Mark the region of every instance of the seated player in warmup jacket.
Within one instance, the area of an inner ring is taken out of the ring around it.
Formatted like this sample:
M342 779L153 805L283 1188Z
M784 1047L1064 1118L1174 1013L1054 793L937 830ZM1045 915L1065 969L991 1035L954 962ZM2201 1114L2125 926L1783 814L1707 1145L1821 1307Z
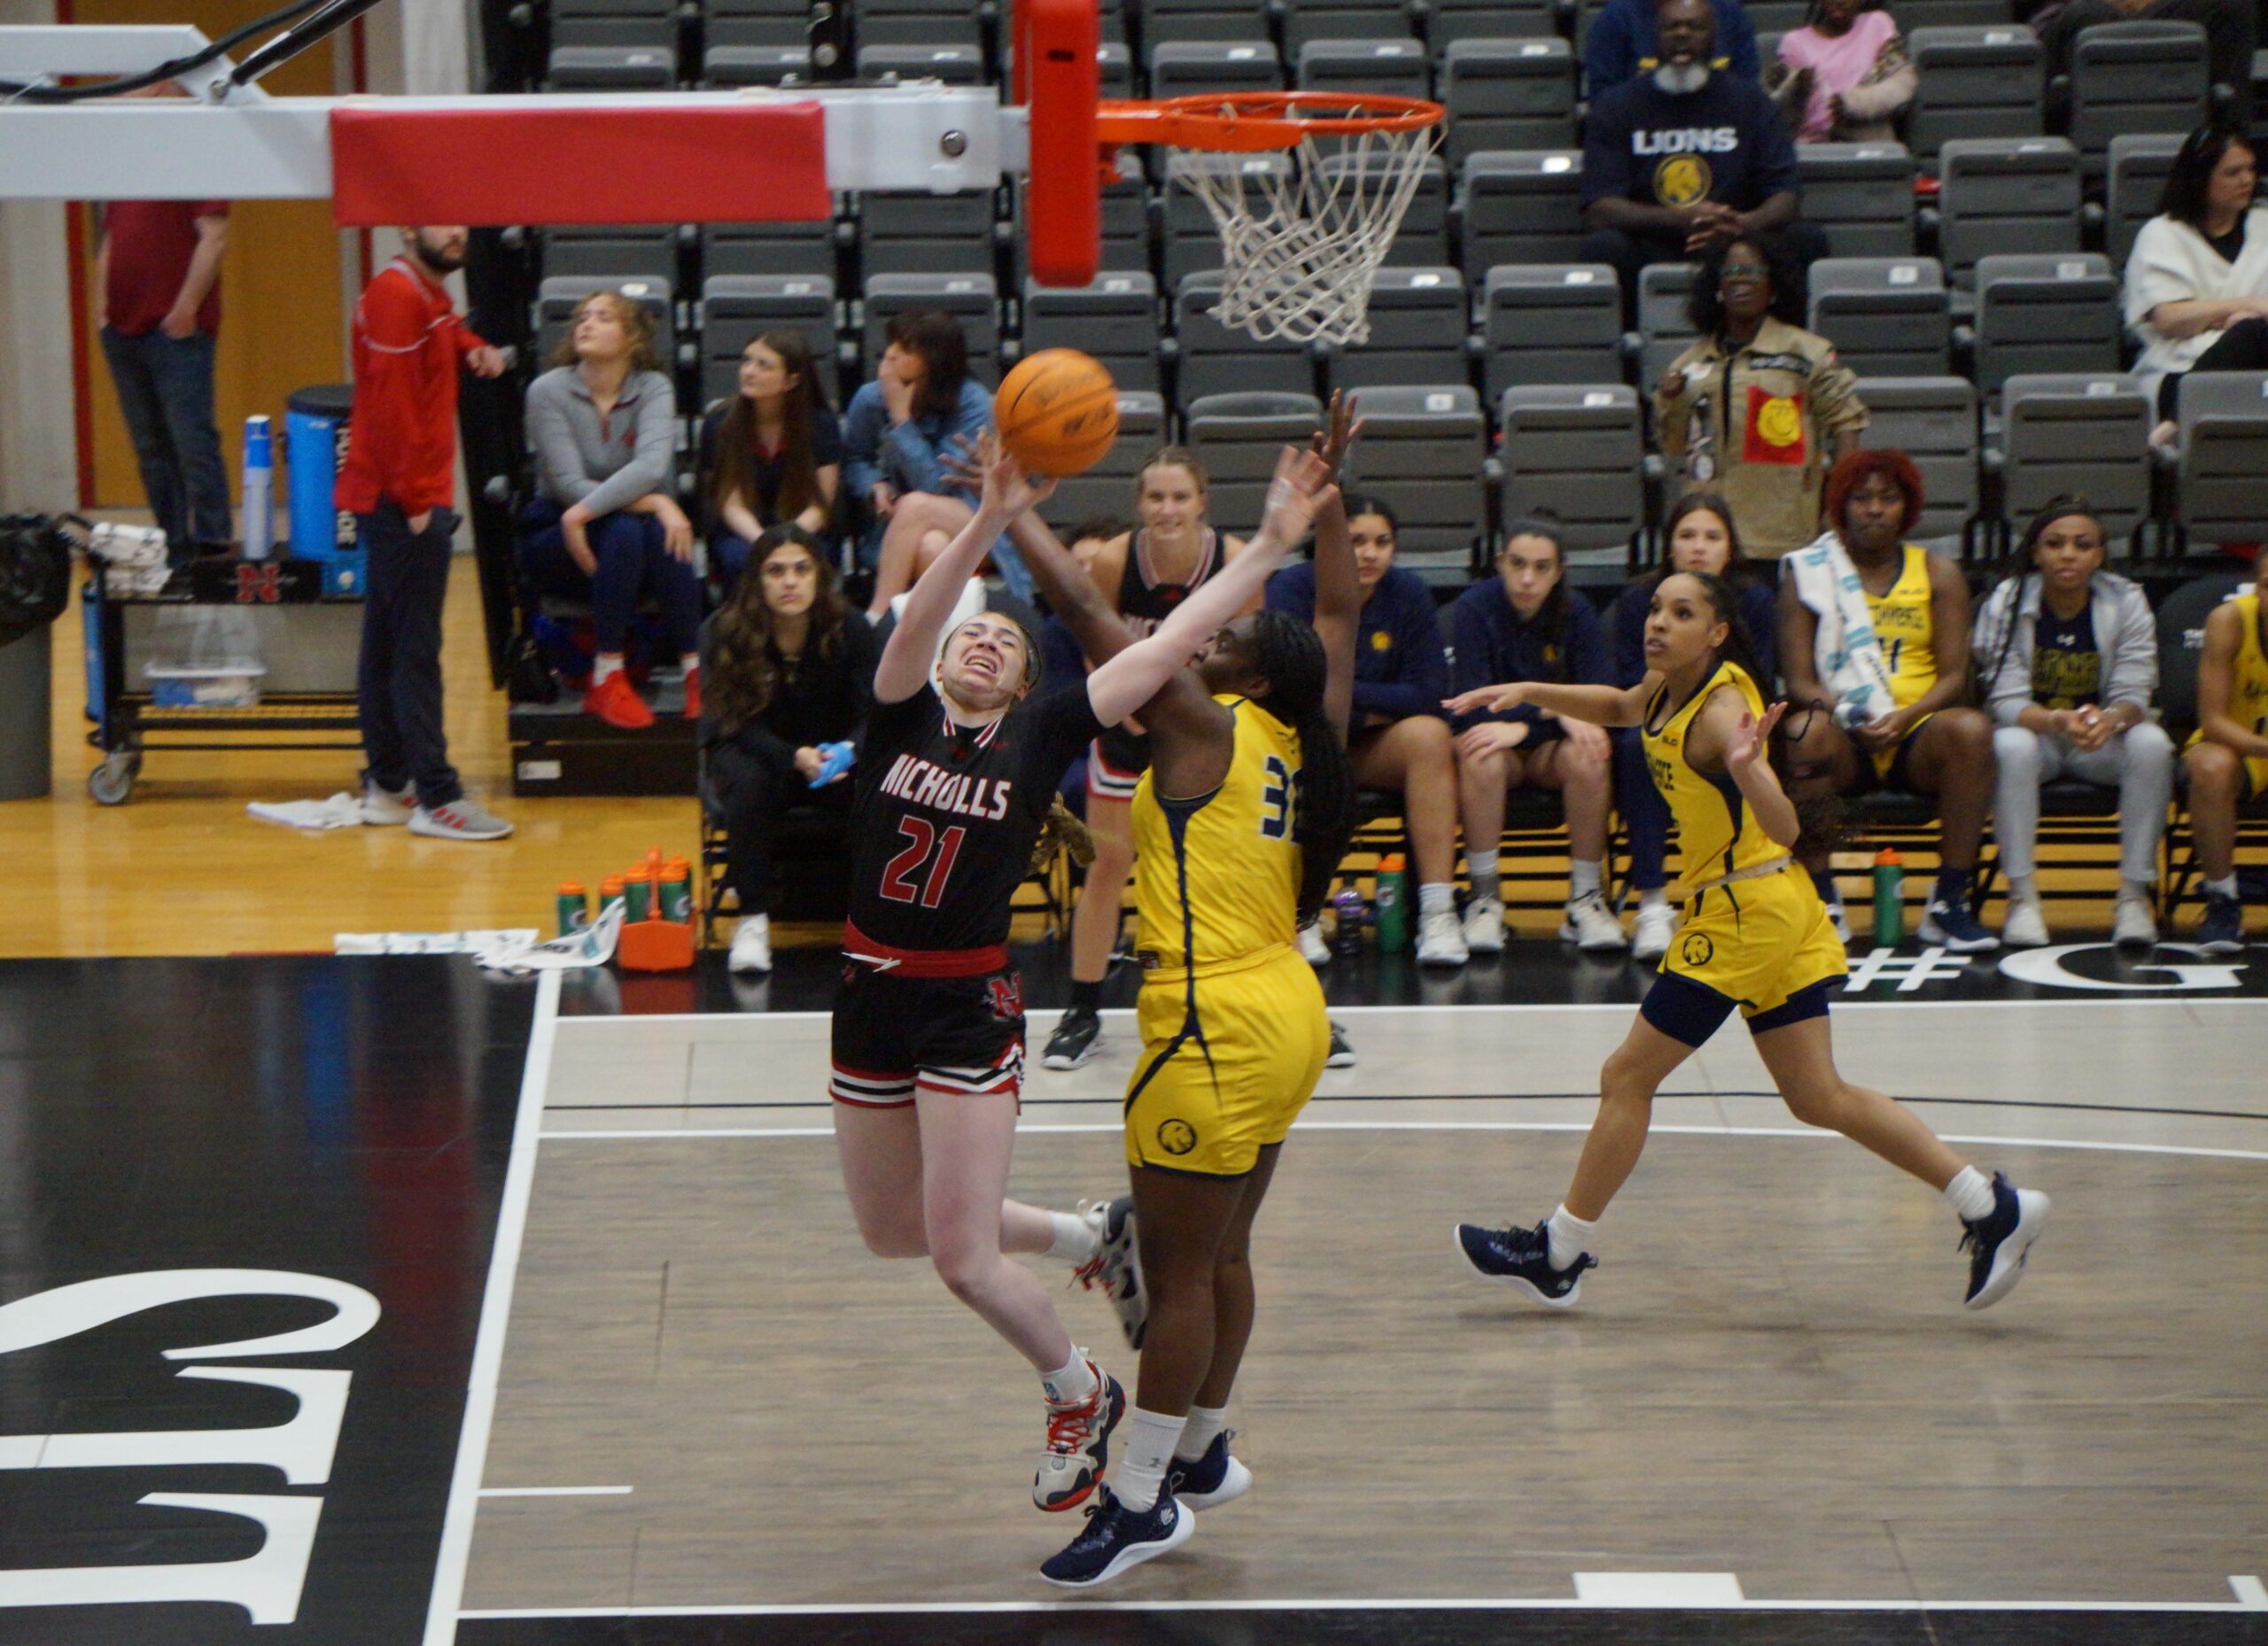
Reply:
M1084 745L1146 701L1258 584L1200 591L1156 634L1097 667L1081 689L1035 699L1036 639L1002 613L980 611L943 633L967 580L1005 528L1052 489L1001 455L989 436L979 450L983 487L973 515L914 586L882 652L852 809L853 873L832 1036L834 1122L847 1197L868 1248L882 1257L928 1257L946 1286L1013 1345L1039 1373L1046 1398L1046 1437L1033 1491L1042 1510L1068 1510L1090 1497L1107 1464L1108 1439L1124 1408L1122 1389L1071 1343L1045 1285L1006 1254L1048 1254L1102 1279L1133 1333L1140 1331L1129 1230L1103 1206L1066 1215L1006 1200L1025 1046L1020 978L1006 951L1012 901L1054 807L1055 788ZM1297 481L1285 482L1291 531L1303 534Z
M1884 1094L1846 1083L1832 1060L1828 1002L1848 969L1821 899L1790 855L1800 831L1798 813L1766 756L1785 703L1767 710L1750 666L1733 591L1711 575L1680 572L1665 578L1652 599L1646 634L1647 676L1632 688L1523 682L1464 694L1452 710L1536 704L1564 716L1643 729L1646 763L1678 825L1687 897L1683 923L1625 1040L1602 1069L1602 1102L1564 1202L1534 1229L1457 1225L1457 1249L1475 1270L1551 1308L1574 1304L1599 1220L1640 1159L1657 1090L1738 1008L1747 1021L1756 1050L1797 1121L1838 1131L1939 1191L1967 1227L1961 1245L1972 1253L1966 1307L1985 1308L2012 1289L2050 1209L2047 1197L1966 1165L1911 1112Z
M2208 618L2199 666L2197 695L2199 726L2183 753L2188 805L2203 884L2206 908L2194 940L2210 953L2234 953L2243 949L2242 911L2234 865L2238 809L2268 791L2268 554L2256 563L2256 581L2252 590L2222 603Z

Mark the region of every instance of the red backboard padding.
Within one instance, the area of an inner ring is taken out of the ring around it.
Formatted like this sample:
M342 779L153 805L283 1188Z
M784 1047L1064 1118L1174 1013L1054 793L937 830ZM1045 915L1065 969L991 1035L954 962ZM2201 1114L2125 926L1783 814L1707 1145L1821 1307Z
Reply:
M773 102L688 108L656 97L602 106L563 99L555 110L514 98L511 107L432 109L378 104L342 106L330 113L334 221L342 227L459 223L469 225L824 221L833 210L826 176L823 112L815 101Z

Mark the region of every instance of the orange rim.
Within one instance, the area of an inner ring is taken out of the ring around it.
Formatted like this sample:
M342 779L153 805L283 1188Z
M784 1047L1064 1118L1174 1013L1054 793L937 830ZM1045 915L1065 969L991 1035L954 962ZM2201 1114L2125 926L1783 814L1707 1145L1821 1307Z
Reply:
M1414 132L1439 125L1446 112L1439 103L1398 97L1315 91L1224 93L1146 101L1103 101L1097 107L1097 138L1105 144L1161 144L1185 149L1246 152L1290 149L1309 136Z

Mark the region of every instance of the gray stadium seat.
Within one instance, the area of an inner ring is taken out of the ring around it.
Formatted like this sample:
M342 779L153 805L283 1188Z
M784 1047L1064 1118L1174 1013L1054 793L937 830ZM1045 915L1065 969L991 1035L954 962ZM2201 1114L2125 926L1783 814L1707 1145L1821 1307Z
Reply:
M1938 377L1950 371L1951 321L1942 268L1935 259L1909 257L1823 259L1811 266L1808 329L1832 341L1843 363L1862 376Z
M1643 473L1644 442L1639 396L1627 385L1515 385L1501 400L1503 509L1505 519L1549 509L1565 523L1571 549L1584 551L1588 563L1612 558L1593 551L1620 548L1647 524L1649 516Z
M1400 0L1290 0L1284 12L1285 51L1296 58L1309 43L1321 40L1410 39L1410 8Z
M2142 223L2157 214L2166 178L2184 139L2179 135L2150 133L2113 136L2108 149L2108 175L2105 214L2105 250L2114 266L2122 269Z
M1175 299L1175 330L1179 347L1177 400L1185 415L1193 415L1194 402L1208 397L1247 391L1285 392L1313 396L1314 360L1306 344L1258 340L1244 331L1225 327L1208 312L1219 302L1222 274L1216 269L1194 272L1180 281Z
M654 90L672 89L676 83L677 61L674 45L610 46L556 46L549 54L546 84L555 90Z
M1486 389L1490 403L1499 403L1506 389L1518 385L1612 384L1622 377L1622 307L1616 271L1609 265L1559 264L1511 264L1488 268L1483 288L1481 330L1484 349Z
M1295 79L1298 89L1339 93L1368 93L1425 99L1430 94L1430 69L1423 43L1406 36L1400 38L1329 38L1310 40L1295 48Z
M2203 123L2208 115L2210 86L2205 32L2199 24L2172 20L2137 19L2091 26L2079 31L2071 54L2070 136L2084 154L2099 163L2115 136L2144 132L2185 134Z
M2040 41L2029 27L2002 20L1978 27L1914 27L1907 37L1917 70L1917 88L1908 120L1907 143L1917 156L1934 159L1946 140L2017 137L2041 133L2046 63Z
M704 47L702 72L704 82L712 87L779 86L789 81L808 81L812 76L811 53L807 46L797 44L719 44L712 42Z
M1043 517L1059 531L1068 530L1081 521L1102 516L1133 524L1136 483L1141 466L1151 454L1169 440L1164 400L1156 392L1122 389L1118 398L1119 432L1116 443L1099 462L1082 475L1060 479L1050 500L1043 507Z
M1492 0L1433 0L1425 9L1424 26L1429 50L1436 61L1442 59L1450 43L1462 39L1531 39L1552 36L1557 32L1556 6L1544 0L1512 0L1500 4Z
M757 47L808 47L811 19L808 0L706 0L704 23L705 51L711 59L720 48L732 50Z
M1456 384L1438 386L1382 386L1366 389L1360 399L1365 433L1350 455L1348 488L1379 498L1395 511L1398 522L1396 563L1442 586L1461 587L1472 576L1475 547L1487 530L1487 489L1484 476L1488 430L1478 395L1468 385Z
M800 330L811 346L824 390L834 404L843 404L836 337L837 313L834 282L820 276L711 276L703 285L701 311L702 400L705 403L735 392L741 356L750 342L762 333L777 330Z
M2001 518L2017 529L2052 497L2072 492L2088 496L2113 541L2131 535L2149 514L2151 490L2148 438L2155 411L2132 376L2108 374L2016 376L2001 385Z
M1694 274L1693 266L1686 264L1656 264L1642 268L1636 309L1640 341L1639 379L1649 393L1676 358L1695 340L1696 334L1687 310Z
M1759 36L1767 33L1778 35L1803 27L1811 9L1807 0L1756 0L1744 7L1749 20ZM1763 61L1770 61L1770 55L1759 53Z
M1161 386L1159 299L1155 282L1146 269L1103 272L1087 287L1047 288L1027 283L1024 296L1023 343L1025 354L1052 347L1076 348L1100 361L1122 390L1157 392Z
M705 278L723 275L821 276L832 280L836 273L836 225L831 221L818 222L707 224L702 229L702 268Z
M1443 58L1440 80L1441 99L1448 110L1447 155L1452 166L1480 151L1554 148L1574 141L1575 65L1566 43L1553 36L1527 40L1462 39L1450 43Z
M1246 392L1206 396L1187 406L1186 439L1204 464L1210 480L1210 517L1220 529L1243 535L1256 529L1264 511L1265 498L1282 446L1304 446L1322 425L1323 403L1311 394Z
M1117 181L1105 185L1101 192L1101 267L1108 268L1149 268L1152 261L1154 237L1149 191L1138 156L1122 150L1117 159ZM1015 221L1021 226L1021 212Z
M2104 257L2093 253L1995 255L1980 260L1976 275L1977 295L1974 377L1981 392L1990 394L2009 377L2022 374L2109 372L2118 369L2121 331L2119 281Z
M873 80L893 76L902 81L932 79L953 85L977 85L986 82L988 67L981 47L970 42L927 41L918 43L866 44L858 49L856 58L858 74Z
M1146 47L1153 51L1161 43L1192 41L1261 41L1270 35L1270 11L1264 0L1144 0L1140 9L1143 35Z
M679 263L679 229L672 224L640 226L622 225L558 226L540 230L540 274L546 277L589 276L594 284L621 276L653 276L674 281Z
M539 284L536 308L536 346L538 360L548 360L562 338L578 306L595 290L610 286L638 304L655 322L656 345L668 371L674 362L675 338L674 282L659 276L636 276L603 279L572 275L543 278Z
M1915 165L1912 155L1898 143L1808 143L1798 146L1803 220L1825 232L1833 253L1840 258L1905 257L1914 252Z
M1368 308L1371 333L1368 342L1334 353L1326 364L1327 381L1332 389L1368 388L1372 385L1462 385L1467 381L1470 303L1461 274L1449 266L1427 268L1390 267L1379 271Z
M1152 97L1161 98L1226 91L1281 89L1284 74L1275 49L1263 35L1240 40L1172 40L1153 46L1148 61Z
M1097 54L1099 95L1105 98L1131 98L1137 94L1130 49L1123 40L1106 40L1099 45Z
M982 44L982 30L975 9L965 0L858 0L851 11L858 47L962 43L973 46Z
M1468 155L1460 167L1463 188L1462 265L1468 271L1511 263L1575 260L1584 234L1581 202L1581 150L1483 152Z
M645 48L673 50L678 38L673 0L554 0L550 7L550 45L555 48L587 46Z
M1977 259L1998 254L2078 250L2081 211L2079 159L2076 147L2061 136L2010 139L1951 139L1940 149L1940 254L1956 286L1969 287Z
M1390 265L1437 267L1450 262L1449 228L1449 172L1437 155L1423 160L1421 175L1385 260ZM1327 176L1359 167L1375 177L1389 157L1372 152L1331 155L1324 159L1322 170Z
M1961 536L1977 513L1980 496L1977 395L1970 381L1953 376L1860 377L1856 391L1869 416L1860 443L1867 448L1904 450L1912 458L1922 477L1925 504L1914 536L1932 542Z
M2258 540L2268 532L2268 373L2191 372L2182 377L2179 392L2179 450L2177 493L2179 522L2195 547L2199 544Z
M1169 176L1162 185L1162 260L1164 289L1173 291L1191 274L1220 268L1223 253L1220 234L1201 198L1188 187ZM1173 164L1179 169L1231 169L1249 175L1271 170L1284 173L1289 164L1280 153L1234 154L1198 151L1178 155Z
M996 240L996 192L988 189L946 194L871 192L856 197L855 214L858 225L863 270L869 279L878 275L914 273L951 274L992 269Z
M2010 13L2006 0L1901 0L1898 16L1910 40L1912 31L1926 27L1989 27L2005 23Z
M887 324L897 313L934 309L950 314L962 324L973 374L988 381L997 378L999 346L998 290L992 275L972 272L962 274L905 273L869 276L864 285L864 343L868 366L879 360L887 342Z

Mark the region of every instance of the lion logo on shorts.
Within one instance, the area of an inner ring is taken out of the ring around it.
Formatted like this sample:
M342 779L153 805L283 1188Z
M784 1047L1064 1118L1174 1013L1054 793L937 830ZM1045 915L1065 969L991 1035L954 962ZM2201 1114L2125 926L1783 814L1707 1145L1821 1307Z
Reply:
M1713 943L1705 933L1690 933L1686 936L1681 946L1681 960L1689 967L1699 967L1706 966L1713 957Z
M1664 158L1655 168L1652 182L1657 200L1665 206L1679 208L1693 206L1708 198L1713 175L1707 161L1694 154L1678 154Z
M1165 1121L1159 1127L1157 1135L1160 1145L1168 1153L1177 1157L1188 1154L1196 1147L1199 1140L1195 1129L1184 1121L1177 1118Z

